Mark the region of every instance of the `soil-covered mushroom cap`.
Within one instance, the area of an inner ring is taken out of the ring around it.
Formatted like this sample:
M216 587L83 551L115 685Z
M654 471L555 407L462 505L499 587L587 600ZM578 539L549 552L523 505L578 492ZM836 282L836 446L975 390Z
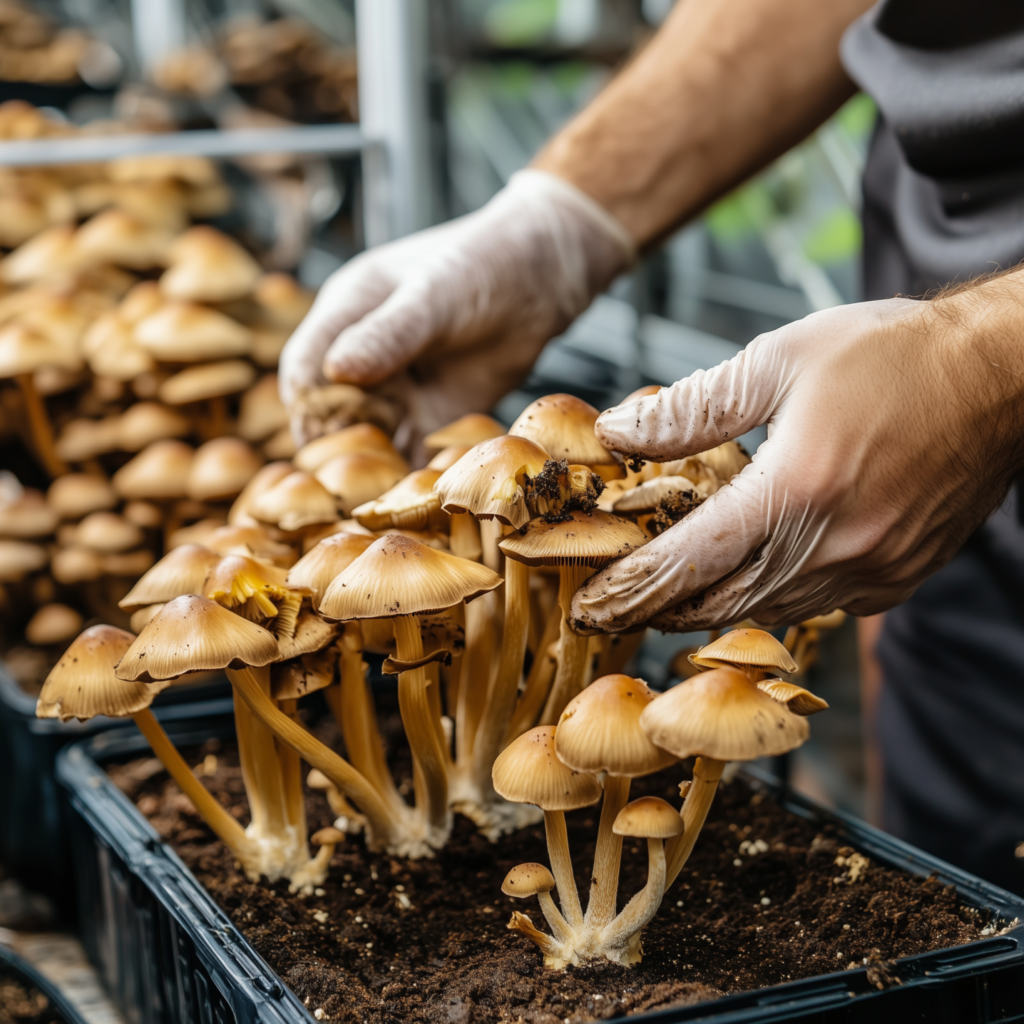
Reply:
M611 830L617 835L640 838L667 839L681 834L684 830L684 823L679 813L666 801L658 797L646 796L633 801L626 805L616 817Z
M699 649L690 659L695 665L708 668L735 666L765 670L772 670L789 673L797 671L798 666L784 646L769 633L761 629L745 628L729 631L711 643Z
M219 561L218 555L202 546L187 544L173 549L144 574L119 603L120 609L131 612L146 606L165 603L184 594L199 594L210 568Z
M598 410L581 399L568 394L555 394L537 399L522 412L509 430L510 435L529 438L549 453L551 458L588 466L617 464L616 458L599 443L594 432L594 425L599 415Z
M162 440L151 444L118 470L112 478L114 489L122 498L160 500L186 497L188 477L194 455L193 449L183 442L174 440Z
M306 472L293 472L250 502L248 511L256 519L276 526L283 531L292 532L311 525L335 522L340 518L335 500L319 481Z
M694 485L688 478L680 476L658 476L626 491L614 501L613 507L615 512L620 513L627 512L640 513L654 510L664 501L681 498L697 502L699 495Z
M339 532L328 537L318 543L289 570L286 581L291 585L308 588L312 592L313 607L318 607L321 598L335 578L347 568L375 542L373 537Z
M61 643L70 639L79 633L83 625L82 616L74 609L63 603L52 603L43 606L36 611L26 626L25 637L31 644L44 645Z
M550 892L555 886L555 880L549 869L541 863L523 863L510 870L503 881L502 890L504 894L514 898L525 898L542 893Z
M725 761L733 760L746 761L760 757L781 755L801 745L809 735L808 722L757 688L743 671L732 668L721 668L702 673L677 685L652 701L641 714L641 726L654 744L682 758L694 755L703 755Z
M142 682L122 680L115 675L114 668L136 640L132 634L108 625L95 625L86 630L69 646L45 681L37 703L36 716L42 718L58 718L64 722L76 717L84 721L99 715L118 717L130 715L148 707L156 695L171 684L146 685Z
M574 770L595 773L603 771L616 776L637 777L657 771L675 762L676 757L650 742L640 725L641 712L656 698L643 681L621 674L606 675L595 681L569 702L559 719L555 740L556 753L561 761Z
M531 566L581 565L599 568L611 561L628 553L646 542L646 534L634 523L596 510L592 512L575 511L550 521L543 519L532 520L521 532L506 536L498 545L506 555Z
M468 601L501 585L501 577L486 567L435 549L404 536L389 534L375 541L331 583L320 602L321 613L334 620L373 619L438 612L464 601Z
M356 508L384 494L402 480L405 475L404 462L399 462L385 452L352 452L335 456L318 467L315 473L316 478L336 499L345 515L351 515Z
M784 704L795 714L806 717L820 712L829 708L829 704L821 698L795 683L787 682L780 679L766 679L757 683L758 688L768 694L771 698Z
M356 453L375 453L396 462L407 472L406 464L385 432L373 424L359 423L325 435L306 444L296 454L294 462L296 468L308 472L314 472L331 459L341 455Z
M205 443L196 450L190 469L187 486L189 497L199 501L223 500L236 497L262 466L262 459L244 440L231 437L220 437Z
M454 445L474 446L482 442L506 434L505 428L496 420L484 414L474 413L465 416L427 435L424 439L424 446L429 449L438 450Z
M142 320L135 327L134 336L136 343L156 359L165 362L190 362L215 360L248 355L253 347L252 333L236 321L215 310L191 303L168 303Z
M110 510L118 503L117 495L108 480L98 474L88 473L70 473L56 479L51 485L47 493L47 502L52 510L62 519L75 520L93 512ZM4 511L0 508L0 521ZM0 533L4 532L0 522Z
M233 394L251 386L255 379L256 371L250 363L239 360L229 360L204 365L192 366L183 370L164 381L158 389L158 398L171 405L180 405Z
M352 516L362 525L373 531L392 527L417 530L445 526L449 514L441 512L440 499L433 488L441 475L439 470L423 469L414 471L378 497L364 503L352 510Z
M174 679L193 671L209 671L248 666L260 667L274 661L278 655L278 645L273 635L262 627L230 611L208 598L191 594L178 597L167 603L145 628L116 667L117 678L149 682Z
M481 519L495 518L518 529L529 521L530 514L523 485L528 477L535 477L542 473L549 456L540 446L527 439L505 435L478 444L442 474L435 485L443 509L450 513L469 512Z
M118 446L125 451L136 452L157 441L180 438L185 436L192 430L189 421L181 413L155 402L144 401L132 406L118 419L116 435Z
M555 745L556 728L552 726L539 726L521 735L506 747L494 762L491 776L497 793L511 802L533 804L546 811L567 811L595 804L602 794L601 786L594 774L573 771L556 756Z

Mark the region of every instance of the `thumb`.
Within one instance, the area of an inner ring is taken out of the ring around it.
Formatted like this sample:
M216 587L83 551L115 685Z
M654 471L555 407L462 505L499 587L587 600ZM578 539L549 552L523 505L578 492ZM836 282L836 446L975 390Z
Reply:
M625 453L641 455L656 461L668 461L700 453L732 439L766 422L772 415L786 390L788 374L777 355L778 349L771 334L756 339L736 356L708 370L700 370L655 394L606 410L597 420L594 431L605 448Z

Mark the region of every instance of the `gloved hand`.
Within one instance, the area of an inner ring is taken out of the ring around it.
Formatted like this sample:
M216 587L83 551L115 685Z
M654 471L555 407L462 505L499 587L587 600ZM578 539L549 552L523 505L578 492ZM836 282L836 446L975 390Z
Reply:
M470 411L486 411L525 378L545 343L563 330L635 256L635 245L623 226L594 201L564 180L542 171L528 169L513 176L507 187L479 211L361 254L335 273L323 286L313 307L282 351L279 373L283 401L293 411L301 389L336 381L373 389L399 402L405 414L395 441L410 450L424 434ZM293 430L303 430L293 414ZM299 445L311 438L296 436Z
M944 563L1003 498L1021 466L1024 433L1016 324L1020 322L1019 306L1003 330L994 323L993 307L975 298L972 304L896 299L829 309L758 338L736 357L638 401L606 411L597 422L597 435L607 448L661 462L699 453L767 422L768 439L738 476L666 532L590 579L573 598L573 617L580 631L618 631L647 622L669 632L735 624L748 617L766 625L794 622L838 608L865 615L895 606Z

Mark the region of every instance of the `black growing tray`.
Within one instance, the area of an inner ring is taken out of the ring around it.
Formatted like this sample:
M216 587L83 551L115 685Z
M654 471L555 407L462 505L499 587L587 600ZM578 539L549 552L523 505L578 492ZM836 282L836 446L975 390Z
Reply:
M70 746L57 759L57 777L69 793L73 813L72 843L78 881L83 943L115 1000L132 1024L314 1024L313 1018L229 920L174 853L100 767L103 762L128 758L149 748L134 728L113 730ZM901 984L879 991L869 982L866 968L844 971L631 1018L634 1023L776 1024L784 1021L841 1024L986 1024L997 1021L1024 1021L1024 924L1024 900L873 828L855 818L826 809L796 793L779 791L775 794L789 811L814 822L833 824L840 839L880 863L920 876L935 874L944 884L956 884L961 900L1013 925L1005 935L897 960ZM173 724L169 730L176 743L185 745L232 733L230 720ZM748 774L771 785L772 778L751 769Z
M55 1020L59 1020L63 1024L88 1024L76 1008L70 1003L59 989L25 960L0 943L0 977L6 976L15 978L28 988L35 988L47 997Z

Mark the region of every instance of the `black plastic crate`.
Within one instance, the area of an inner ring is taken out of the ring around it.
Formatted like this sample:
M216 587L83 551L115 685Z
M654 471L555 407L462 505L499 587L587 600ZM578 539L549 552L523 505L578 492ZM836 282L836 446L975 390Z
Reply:
M26 961L4 946L0 944L0 977L6 976L15 978L28 988L35 988L48 998L55 1022L60 1021L60 1024L86 1024L85 1020L55 985L42 975Z
M74 810L73 853L78 873L83 940L110 992L132 1024L311 1024L313 1018L249 944L127 798L113 784L99 765L147 750L145 740L133 729L111 731L69 747L58 757L57 778L68 789ZM903 983L880 992L869 982L866 968L844 971L726 997L714 1001L632 1017L635 1022L733 1024L771 1024L795 1020L811 1024L987 1024L998 1021L1024 1021L1024 929L1024 900L893 838L848 815L833 812L798 794L775 792L787 809L815 823L832 823L842 841L883 864L920 876L935 874L944 884L956 884L961 900L1013 925L1005 935L901 959L896 970ZM231 733L231 723L221 720L171 727L171 735L180 746ZM751 769L749 775L771 785L771 778Z

